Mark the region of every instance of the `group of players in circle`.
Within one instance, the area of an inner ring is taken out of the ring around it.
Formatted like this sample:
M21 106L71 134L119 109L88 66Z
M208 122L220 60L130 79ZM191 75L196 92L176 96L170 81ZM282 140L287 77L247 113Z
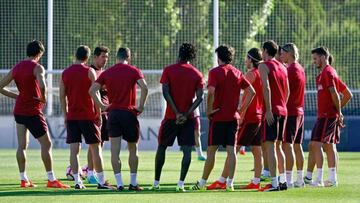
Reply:
M234 61L235 49L228 45L221 45L215 50L219 66L211 69L208 75L206 113L209 123L207 158L202 155L200 139L200 124L198 107L203 100L205 81L201 72L190 63L196 58L196 48L191 43L184 43L180 46L177 63L164 67L160 82L164 97L167 103L165 116L160 127L158 137L158 146L155 159L155 175L153 185L150 190L160 190L160 178L167 147L172 146L176 138L183 154L180 177L175 191L185 191L184 183L191 161L191 150L195 145L199 159L205 162L202 176L190 190L206 190L223 189L234 192L234 178L237 160L237 154L244 146L250 146L254 159L254 175L249 184L241 189L255 189L261 191L278 191L293 187L304 187L306 183L314 187L329 186L337 186L337 174L338 154L335 146L340 140L340 130L344 125L344 120L341 110L353 96L350 90L340 79L331 64L333 60L327 47L319 47L311 50L314 65L321 71L316 78L318 94L318 118L313 129L309 149L309 155L306 175L303 176L304 154L301 146L304 132L304 111L305 75L304 69L298 62L299 56L298 49L294 43L288 43L280 47L274 41L270 40L263 43L261 49L253 48L248 51L245 58L245 64L248 71L244 74L230 63ZM137 183L139 127L138 117L144 110L148 94L147 84L141 70L131 64L131 53L129 48L119 48L117 52L117 63L104 71L111 50L103 46L95 47L92 66L86 66L91 54L89 47L81 45L76 49L75 63L63 70L59 84L59 93L67 134L66 142L70 145L70 165L73 175L76 189L85 189L79 171L79 155L82 137L89 146L88 155L88 181L97 184L97 189L111 189L124 190L121 169L120 152L122 139L127 141L129 153L130 181L128 190L137 191L144 190ZM16 99L14 110L18 141L18 146L16 156L20 173L21 187L33 187L37 186L26 176L26 151L29 140L29 131L39 141L41 148L41 155L47 174L48 182L46 187L59 188L71 188L55 178L52 166L51 142L42 110L46 101L45 69L39 62L45 50L43 44L35 39L27 45L27 58L19 62L0 82L0 94ZM106 181L103 168L102 148L104 141L110 141L111 161L117 187L111 185ZM221 145L226 149L227 155L220 178L208 186L207 181L214 166L216 153ZM323 149L327 156L329 179L323 182ZM5 87L14 80L19 92L10 91ZM297 181L291 180L295 161L297 170ZM260 187L260 181L267 178L272 182ZM318 176L312 181L312 174L316 164ZM140 89L140 99L136 100L136 84Z

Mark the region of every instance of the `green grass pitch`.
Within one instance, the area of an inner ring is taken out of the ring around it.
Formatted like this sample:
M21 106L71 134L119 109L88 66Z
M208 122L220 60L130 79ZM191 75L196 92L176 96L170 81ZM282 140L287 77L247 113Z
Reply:
M291 189L287 191L267 193L239 190L240 185L245 185L252 177L251 169L253 163L251 153L238 157L237 172L235 180L235 192L215 191L189 191L185 193L178 193L174 191L178 180L182 153L178 152L168 152L163 170L161 182L161 190L155 192L147 190L153 182L154 170L154 161L155 153L146 151L140 152L140 160L138 176L138 181L145 189L145 191L139 192L124 192L98 190L92 185L86 185L87 189L80 191L76 191L73 189L67 189L61 190L45 188L46 180L46 176L44 168L41 161L39 150L28 150L27 156L28 160L27 175L39 186L36 188L27 188L23 189L19 187L19 178L17 165L15 157L15 150L0 150L0 202L98 202L184 202L200 202L198 203L217 202L300 202L304 203L311 202L360 202L360 177L359 173L360 165L360 153L340 153L340 165L338 173L339 187L335 188L317 188ZM73 187L73 183L65 180L65 170L69 162L69 150L53 150L54 170L57 177ZM201 176L204 162L198 161L193 152L193 160L186 181L186 187L192 186ZM220 152L217 156L217 161L214 169L209 179L209 183L215 180L219 177L226 153ZM115 182L110 163L110 154L108 150L104 150L105 174L106 178L115 186ZM127 151L123 150L121 156L123 163L123 176L124 182L127 186L129 182L129 172L127 162ZM82 149L81 160L81 165L84 165L86 160L86 151ZM324 167L325 170L324 179L327 179L327 167Z

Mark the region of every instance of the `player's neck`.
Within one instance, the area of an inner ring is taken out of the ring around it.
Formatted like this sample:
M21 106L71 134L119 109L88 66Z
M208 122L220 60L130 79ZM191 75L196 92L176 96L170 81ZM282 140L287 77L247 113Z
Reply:
M326 62L322 64L320 68L321 71L327 66L330 64L327 62Z
M123 64L128 64L130 63L126 60L118 60L118 63Z
M77 60L75 60L74 64L85 64L85 61Z
M264 61L268 61L276 59L274 58L276 57L267 56L264 58Z
M291 58L287 61L288 66L289 65L297 62L295 59Z

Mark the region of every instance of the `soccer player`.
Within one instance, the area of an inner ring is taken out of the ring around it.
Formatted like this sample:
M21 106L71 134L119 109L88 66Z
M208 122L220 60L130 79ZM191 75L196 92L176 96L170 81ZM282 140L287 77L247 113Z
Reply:
M104 70L103 70L107 63L109 56L109 52L110 52L109 48L108 48L104 46L99 46L94 49L93 56L93 64L89 66L94 69L97 77L98 78ZM87 179L88 183L93 184L98 184L98 180L96 175L94 172L94 166L92 157L90 149L89 148L87 156L88 160L88 168ZM100 133L101 131L101 149L104 143L104 142L109 140L108 133L108 132L106 128L108 117L108 112L106 111L101 111L101 120L102 120ZM103 88L99 91L101 99L104 104L108 105L107 89Z
M287 65L288 79L292 83L289 83L290 91L290 95L288 100L287 107L288 114L285 131L285 135L283 139L283 148L285 153L286 163L286 179L288 187L304 187L303 174L304 155L302 147L303 136L304 132L304 104L305 82L306 82L304 69L298 62L299 54L296 45L292 43L288 43L281 47L281 60ZM292 176L292 171L294 164L294 159L296 160L297 174L297 181L293 183Z
M207 115L210 121L208 141L207 159L205 163L202 178L191 188L194 190L205 190L207 180L214 166L216 152L218 149L219 145L226 146L228 166L228 177L226 185L226 191L234 191L233 183L236 166L236 153L235 151L236 135L238 128L238 121L240 117L243 118L249 105L255 94L255 90L245 78L241 71L232 66L231 63L234 58L235 52L234 48L227 45L220 45L215 51L217 54L219 66L210 70L209 75L207 105ZM244 105L240 105L240 92L242 88L248 96L247 96L244 102ZM239 111L241 115L239 117Z
M193 112L199 105L203 99L203 89L205 84L201 72L190 63L196 58L196 49L191 43L184 43L179 47L178 62L164 68L160 83L162 83L163 94L165 99L167 102L166 113L160 127L158 139L159 142L155 160L155 178L152 190L158 190L160 187L159 183L162 169L165 161L165 153L168 146L172 146L176 138L181 149L183 152L183 158L181 164L180 178L175 191L185 191L184 187L184 183L191 161L191 152L192 148L195 144L195 138L194 136L196 119ZM194 94L197 98L193 101Z
M329 63L329 58L330 54L327 48L323 47L319 47L312 50L313 63L321 72L316 78L316 83L318 91L318 117L313 129L310 145L311 150L310 151L312 157L316 164L317 170L317 179L311 184L316 187L323 186L331 187L337 185L337 176L336 165L337 159L336 150L336 146L340 141L340 130L344 125L344 118L341 109L348 103L352 96L352 94L347 86L341 80L338 76L336 71ZM323 179L323 158L322 149L324 150L327 156L327 160L329 169L329 179L324 182ZM341 93L343 97L339 97Z
M45 69L39 62L45 50L44 45L39 41L35 40L27 44L26 52L28 57L21 61L11 69L9 73L0 81L0 93L11 98L16 99L14 110L18 143L16 157L20 173L21 187L36 187L28 177L25 170L26 168L26 152L29 141L29 131L39 141L41 148L41 155L47 174L48 180L47 187L56 188L70 188L66 185L57 180L54 174L52 164L52 143L48 134L48 129L42 110L46 102ZM20 93L16 93L4 88L13 81L14 80L19 92Z
M276 175L278 163L277 156L284 160L284 156L280 147L276 151L275 142L278 147L284 132L286 123L287 109L286 105L289 95L289 86L286 67L274 58L278 50L278 46L274 41L270 40L263 43L262 49L262 57L264 62L259 65L259 70L262 81L264 101L266 110L265 116L263 137L266 153L264 154L267 158L268 163L272 180L271 184L267 184L261 191L272 191L285 190L287 189L285 173L285 167L284 162L281 163L279 168L280 178L280 185Z
M139 186L137 181L138 159L139 124L137 116L143 112L148 93L148 90L146 82L142 73L137 67L131 65L131 53L129 48L121 48L118 49L117 56L117 63L103 72L89 90L89 91L97 106L103 110L108 110L109 116L107 127L109 135L111 147L111 161L117 185L118 191L123 191L124 188L121 171L121 161L119 157L121 148L121 138L128 142L129 157L128 161L130 169L130 178L129 191L136 191L143 190L143 188ZM105 86L108 92L109 106L103 103L97 93ZM141 88L141 94L139 103L136 107L136 83Z
M96 120L101 119L100 110L99 108L95 108L94 102L91 98L88 91L91 85L96 80L96 74L94 70L85 65L89 58L90 54L90 49L86 46L82 45L77 48L76 53L76 62L63 71L60 81L59 90L60 88L60 101L63 112L65 116L65 122L67 130L67 136L66 141L70 146L70 162L71 168L74 173L75 189L85 189L79 174L79 159L80 147L82 140L81 136L83 135L85 141L89 146L91 152L95 170L97 171L97 176L99 180L97 187L99 189L112 189L112 186L107 183L104 178L102 154L100 143L101 143L100 131Z
M244 113L245 117L241 117L241 122L237 136L237 143L236 152L239 152L241 148L240 146L252 146L252 151L254 158L254 177L248 185L242 189L260 189L260 179L262 167L262 160L261 137L261 122L263 115L263 102L262 87L260 75L258 70L258 66L262 59L260 50L256 48L251 48L247 53L245 60L245 64L248 71L245 75L245 78L250 82L254 89L256 93L255 97L251 102L245 114ZM207 187L208 190L219 189L226 189L226 179L228 176L228 160L227 160L224 167L221 177L216 181ZM245 93L243 96L242 100L243 104L248 96L248 95Z
M195 127L194 136L195 134L195 147L197 154L199 162L200 161L205 161L206 159L206 158L203 154L202 150L201 135L201 128L200 115L200 111L198 106L194 111Z

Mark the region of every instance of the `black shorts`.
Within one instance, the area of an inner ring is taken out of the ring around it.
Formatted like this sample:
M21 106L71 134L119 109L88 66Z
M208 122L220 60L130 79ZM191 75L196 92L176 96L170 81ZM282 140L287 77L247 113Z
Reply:
M125 141L130 142L138 142L139 138L139 123L136 115L132 112L125 110L111 110L109 113L107 126L108 132L109 137L122 137Z
M170 119L164 119L161 124L158 137L158 141L159 145L170 146L172 146L175 140L176 137L177 139L179 147L180 146L191 146L195 145L195 139L194 135L195 127L195 119L188 119L184 124L180 125L175 124L176 120Z
M14 115L16 123L24 125L36 139L37 139L46 134L48 130L48 127L44 117L43 114L39 114L39 115L32 116Z
M108 114L109 113L105 112L103 113L102 114L102 118L101 133L101 140L102 142L110 140L109 139L109 138L107 126L108 118Z
M312 131L311 141L315 141L330 144L328 143L332 143L336 144L340 143L340 127L338 123L338 119L336 118L318 118L316 122Z
M236 120L232 121L210 121L209 131L208 142L208 146L212 146L217 145L217 146L222 145L223 147L228 146L235 146L236 139L238 127L238 122L239 121Z
M263 141L269 141L274 142L277 140L278 140L282 141L283 139L285 129L286 121L286 116L282 116L276 115L274 113L274 121L272 125L270 127L267 123L265 118L263 121L263 125L262 123L263 131Z
M302 144L304 131L304 116L302 115L298 116L288 116L287 118L285 134L285 140L283 140L284 142L294 144Z
M243 123L239 128L238 134L237 137L237 146L261 146L261 131L260 133L261 126L261 122L257 123Z
M66 143L70 144L73 143L81 143L82 139L81 135L83 135L86 144L94 144L99 143L101 142L100 131L99 127L94 120L67 120L66 125L67 130L67 134Z

